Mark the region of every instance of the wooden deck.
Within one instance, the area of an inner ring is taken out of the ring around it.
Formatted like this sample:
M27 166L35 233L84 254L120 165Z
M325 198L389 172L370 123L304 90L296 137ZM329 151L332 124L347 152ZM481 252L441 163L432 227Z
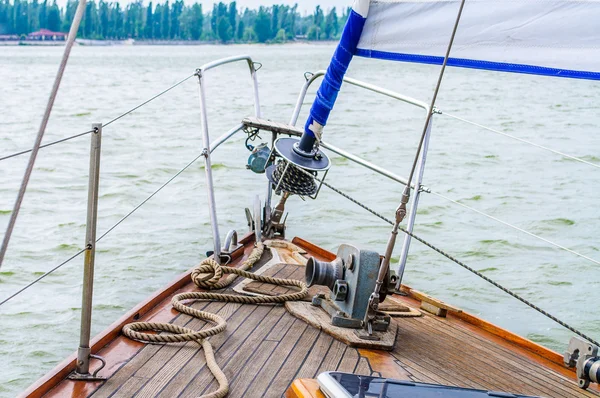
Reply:
M573 372L558 364L556 354L514 336L508 339L491 326L479 325L463 315L449 313L446 319L427 314L417 318L393 318L399 328L394 350L390 352L351 348L289 314L283 306L211 302L195 303L194 307L217 313L227 319L227 331L210 339L215 349L217 361L230 381L230 397L281 397L295 379L314 378L321 372L334 370L401 379L549 397L599 397L598 389L583 391L577 387ZM217 386L206 366L203 352L196 343L159 345L143 345L118 336L98 352L110 363L102 373L108 377L107 382L88 383L56 380L52 389L51 375L28 391L33 396L45 396L140 397L195 397L215 390ZM174 323L196 329L203 327L205 323L173 311L170 307L168 296L141 318L156 321L170 320ZM300 276L297 265L292 267L279 267L276 277ZM328 259L331 254L306 245L309 254ZM283 249L276 249L287 264L293 262L296 257ZM418 308L420 302L413 297L397 297L407 304ZM193 286L185 285L176 291L196 290Z

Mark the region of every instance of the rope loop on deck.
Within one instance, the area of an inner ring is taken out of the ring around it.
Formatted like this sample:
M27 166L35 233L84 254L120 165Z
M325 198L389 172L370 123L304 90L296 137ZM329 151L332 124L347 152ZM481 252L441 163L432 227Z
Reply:
M206 289L221 289L232 283L237 277L236 271L243 270L245 271L249 269L261 258L264 251L264 245L262 242L258 242L248 258L237 268L223 267L212 258L208 258L204 260L192 271L191 276L192 280L199 288ZM224 273L232 274L227 279L220 283L218 283ZM226 268L229 272L224 272L224 268Z
M212 346L206 338L223 332L226 328L226 320L216 314L192 308L189 304L198 301L210 301L233 302L243 304L274 304L303 299L308 293L308 287L304 282L292 279L282 279L259 275L247 271L261 258L266 246L259 241L245 261L237 268L222 266L211 258L204 259L191 273L192 281L201 289L221 289L227 287L239 276L260 282L272 284L279 286L298 287L301 291L275 296L247 296L231 294L207 292L188 292L175 295L171 301L173 308L192 317L209 322L213 326L200 330L196 330L168 323L142 322L136 322L125 325L122 330L124 335L132 339L147 343L178 343L194 341L201 345L205 353L207 366L217 381L219 386L217 390L209 394L204 395L200 398L221 398L227 395L229 386L226 376L216 362ZM230 275L219 283L225 273ZM163 334L147 333L151 332L167 332Z

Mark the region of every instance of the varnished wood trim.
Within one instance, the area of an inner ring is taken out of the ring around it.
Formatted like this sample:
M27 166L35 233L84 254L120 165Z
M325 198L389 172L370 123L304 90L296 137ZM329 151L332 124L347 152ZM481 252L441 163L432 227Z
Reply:
M518 346L534 353L566 369L564 366L562 355L554 351L491 323L474 315L465 312L447 304L447 310L454 316L468 323L504 339ZM401 291L408 293L411 298L421 302L424 298L429 296L415 290L406 285L402 285Z
M304 249L308 252L310 252L319 256L328 261L332 261L336 258L335 254L316 245L303 239L295 236L292 240L292 243Z
M357 349L360 355L368 360L372 368L381 374L382 377L404 380L411 380L410 375L396 362L394 357L386 352L378 351L367 349Z
M324 394L320 391L318 382L314 379L297 379L292 383L288 389L285 394L286 398L326 398Z
M138 320L148 313L157 305L176 291L186 286L189 282L191 269L179 275L167 287L156 292L144 301L136 306L102 332L93 338L91 342L91 348L93 354L97 352L118 337L124 325ZM75 352L19 395L19 397L27 397L34 398L41 397L63 380L76 368L76 352ZM249 232L238 241L243 245L254 240L254 232Z
M564 367L563 356L556 352L511 332L471 314L468 313L464 312L457 313L453 312L452 315L468 323L478 327L502 338L510 342L535 353L548 360L563 367Z
M435 307L446 310L456 312L462 312L462 310L458 308L448 304L436 298L414 289L408 288L411 289L407 292L408 286L402 285L401 291L405 291L417 299L422 302L428 303Z

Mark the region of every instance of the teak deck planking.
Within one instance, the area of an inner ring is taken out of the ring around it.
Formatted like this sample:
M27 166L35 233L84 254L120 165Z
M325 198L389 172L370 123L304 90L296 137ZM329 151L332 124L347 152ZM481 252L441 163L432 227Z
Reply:
M599 397L597 386L587 391L578 389L573 371L560 366L557 362L559 355L468 314L449 311L447 319L428 314L418 318L392 318L398 327L395 349L389 352L352 348L292 316L281 306L211 302L195 303L194 307L218 313L228 320L226 332L210 338L218 362L230 381L230 397L282 397L295 379L300 379L291 390L314 388L314 378L321 372L334 370L386 377L551 397ZM25 392L31 396L120 397L194 397L216 390L217 385L207 368L203 352L197 343L154 345L141 345L111 331L116 337L98 351L108 360L107 368L100 373L109 378L103 383L88 383L63 380L65 372L69 371L68 361ZM166 293L156 295L153 303L146 303L147 311L140 316L144 320L162 321L167 320L196 329L206 327L205 323L174 311L170 305L170 297L180 291L196 290L190 281L185 285L180 279ZM330 260L333 254L297 238L293 242L320 259ZM287 277L303 278L302 266L298 265L296 270L280 267ZM251 239L246 237L242 240L246 245L244 253L233 262L238 265L251 251ZM416 298L394 296L406 304L417 309L420 303ZM280 257L288 262L294 257L284 253ZM257 268L269 260L263 257ZM277 292L283 293L286 288L276 288ZM128 318L115 324L120 325L132 317Z

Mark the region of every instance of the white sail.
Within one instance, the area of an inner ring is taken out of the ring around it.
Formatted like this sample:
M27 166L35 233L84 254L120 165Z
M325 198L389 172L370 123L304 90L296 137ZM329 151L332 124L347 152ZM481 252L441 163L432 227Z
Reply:
M501 71L598 80L600 75L600 1L582 0L467 0L465 4L448 64L454 66ZM441 64L457 14L460 0L371 0L356 55L366 57L421 63Z

